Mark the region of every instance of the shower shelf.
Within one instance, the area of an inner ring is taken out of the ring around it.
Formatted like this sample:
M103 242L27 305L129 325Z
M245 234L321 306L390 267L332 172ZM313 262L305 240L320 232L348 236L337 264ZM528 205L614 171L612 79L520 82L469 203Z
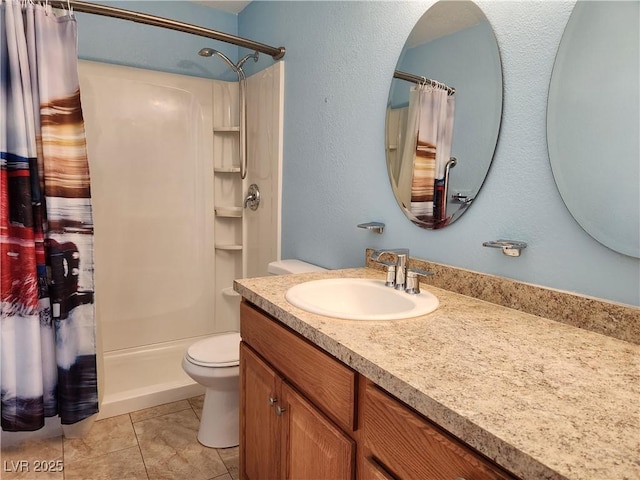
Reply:
M234 287L226 287L228 288L223 288L221 291L223 296L232 297L238 297L241 295L240 294L234 291L233 288Z
M239 126L218 126L213 128L214 133L239 133L240 129Z
M217 173L239 173L240 171L240 167L238 166L222 166L218 167L214 167L214 172Z
M216 250L235 251L241 251L243 247L241 244L216 244L215 247Z
M215 214L217 217L240 218L242 217L242 207L228 206L222 206L218 207L215 207Z

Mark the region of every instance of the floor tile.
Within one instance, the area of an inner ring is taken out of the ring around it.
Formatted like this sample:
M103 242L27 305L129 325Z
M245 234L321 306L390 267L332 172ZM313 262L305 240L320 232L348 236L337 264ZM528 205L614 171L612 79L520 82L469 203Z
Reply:
M201 419L201 414L204 403L204 395L200 395L202 396L193 397L188 400L191 406L195 412L199 419L200 417Z
M138 446L128 448L97 457L80 459L68 463L65 469L65 480L148 480L146 469Z
M64 457L65 463L82 459L83 460L108 454L120 450L132 447L138 445L129 414L117 416L95 422L88 435L84 438L64 439Z
M217 449L218 454L227 468L232 479L233 480L239 479L239 447L230 447L232 448Z
M197 441L197 433L199 425L199 421L193 410L185 410L154 418L135 423L134 427L150 480L171 479L208 480L227 473L227 469L216 450L202 446Z
M45 480L63 480L64 476L63 449L63 444L61 436L38 440L30 440L15 446L3 447L0 456L0 477L4 480L24 479Z
M191 404L187 399L175 402L165 404L136 411L130 414L132 422L136 422L164 415L168 413L172 413L191 408Z
M204 394L189 399L158 406L95 422L88 435L81 439L64 439L60 437L27 441L11 447L5 446L0 455L0 479L5 480L170 480L235 480L239 478L239 448L213 449L202 446L197 440L199 419L204 401ZM41 471L35 472L36 462L47 460L54 470L63 467L63 471L43 471L43 463L37 463Z
M211 480L233 480L232 476L227 473L226 473L219 476L214 477L213 476Z

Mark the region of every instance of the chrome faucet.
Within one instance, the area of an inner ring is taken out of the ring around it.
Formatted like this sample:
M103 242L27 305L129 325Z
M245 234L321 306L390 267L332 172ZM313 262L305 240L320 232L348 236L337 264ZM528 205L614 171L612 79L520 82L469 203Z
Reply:
M429 276L434 274L428 271L413 269L409 269L409 249L401 248L402 249L378 250L372 252L370 256L371 260L387 266L387 275L385 285L389 287L393 287L398 290L403 290L408 294L420 294L419 278L418 275ZM397 259L395 264L379 259L385 254L390 254L395 255Z
M388 266L386 286L394 286L396 290L405 290L405 286L407 273L407 269L409 257L409 249L403 248L399 249L381 250L371 252L370 256L371 260ZM385 261L381 261L380 258L385 254L394 254L397 258L395 265Z

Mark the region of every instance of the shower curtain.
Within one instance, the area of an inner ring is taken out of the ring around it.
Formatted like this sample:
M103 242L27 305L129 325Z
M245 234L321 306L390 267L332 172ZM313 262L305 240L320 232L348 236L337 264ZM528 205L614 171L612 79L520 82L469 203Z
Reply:
M411 203L412 189L412 183L414 168L414 161L416 153L416 149L420 109L420 86L412 86L409 91L409 101L407 109L407 119L405 131L405 136L401 146L400 157L400 165L397 184L397 194L401 204L408 209Z
M32 431L44 426L44 417L59 415L62 424L71 424L98 412L93 271L93 228L88 167L77 70L77 34L75 18L70 13L54 14L51 8L13 0L0 0L0 175L0 392L2 429L6 431Z
M432 224L434 229L446 225L446 198L444 198L445 184L445 168L451 154L455 101L455 97L449 95L445 86L420 85L420 108L418 116L417 136L413 166L410 212L422 222Z

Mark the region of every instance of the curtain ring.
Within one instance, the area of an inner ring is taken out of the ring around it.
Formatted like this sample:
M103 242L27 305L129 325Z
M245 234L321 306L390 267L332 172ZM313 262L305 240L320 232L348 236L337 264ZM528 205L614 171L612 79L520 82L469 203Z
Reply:
M433 80L428 79L427 81L428 83L428 87L430 92L432 92L437 89L437 86L438 82Z

